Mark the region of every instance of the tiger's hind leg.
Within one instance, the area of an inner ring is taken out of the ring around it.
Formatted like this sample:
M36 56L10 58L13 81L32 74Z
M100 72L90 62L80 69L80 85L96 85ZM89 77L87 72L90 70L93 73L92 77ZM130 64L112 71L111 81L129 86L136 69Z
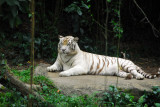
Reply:
M118 70L120 71L116 73L117 76L127 79L132 79L133 77L134 76L130 73L125 72L121 70Z
M132 69L131 74L133 74L136 79L139 80L143 80L144 78L145 77L141 74L136 71L138 70L133 70Z
M136 66L132 65L127 65L123 68L124 70L125 71L130 73L138 80L143 80L144 78L144 76L137 71Z

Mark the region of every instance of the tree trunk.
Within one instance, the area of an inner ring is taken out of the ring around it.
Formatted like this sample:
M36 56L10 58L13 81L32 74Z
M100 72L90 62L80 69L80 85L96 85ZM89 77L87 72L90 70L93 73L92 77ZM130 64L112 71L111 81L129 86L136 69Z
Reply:
M107 56L108 52L108 14L109 16L108 5L107 0L106 1L106 10L107 8L106 15L105 26L105 30L104 34L105 40L106 41L105 44L105 53Z
M18 79L6 69L3 68L5 67L3 67L1 65L0 70L2 70L2 67L3 69L3 71L1 71L0 72L0 76L1 76L0 80L0 84L1 84L7 88L12 89L12 88L16 88L17 91L22 92L20 93L24 96L29 96L27 95L31 94L42 101L45 101L43 97L38 94L37 92L32 90L31 92L30 87L30 85L28 84L26 84ZM33 86L32 88L36 90L41 87L34 85Z

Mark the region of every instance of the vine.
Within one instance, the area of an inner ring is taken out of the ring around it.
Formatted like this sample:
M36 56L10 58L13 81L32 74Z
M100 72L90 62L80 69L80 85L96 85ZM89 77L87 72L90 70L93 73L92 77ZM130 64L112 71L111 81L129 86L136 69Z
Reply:
M136 0L133 0L135 4L142 13L144 15L144 19L143 20L146 19L149 24L151 26L153 33L155 35L155 37L159 37L160 34L159 30L156 29L155 26L150 21L145 13L140 6L137 4ZM156 32L158 33L157 35ZM158 35L159 34L159 35Z

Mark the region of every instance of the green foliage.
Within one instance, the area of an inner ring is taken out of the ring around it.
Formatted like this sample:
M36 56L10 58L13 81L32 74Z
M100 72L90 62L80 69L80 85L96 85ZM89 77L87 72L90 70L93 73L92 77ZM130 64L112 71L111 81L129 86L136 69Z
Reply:
M76 13L81 16L83 14L82 9L82 8L89 9L90 6L86 4L82 1L80 2L82 3L76 2L74 2L64 9L64 11L68 12L69 13ZM89 2L89 1L88 0L88 2Z
M70 96L66 96L60 93L62 92L56 88L52 81L47 78L44 76L35 76L34 79L34 84L40 85L41 86L41 90L37 91L40 95L42 95L46 102L40 102L37 100L38 102L33 105L38 106L50 106L47 104L51 104L57 107L69 106L70 107L80 107L84 106L91 107L103 106L112 107L119 107L123 106L128 107L132 106L137 107L145 107L152 106L159 107L160 103L160 87L156 86L157 87L153 87L152 92L145 92L145 94L139 98L139 99L136 103L134 100L134 96L131 95L118 89L113 86L111 86L109 87L109 91L104 93L102 99L100 99L94 96L83 95L81 96L74 95ZM7 93L0 92L0 106L10 105L15 106L27 106L28 102L27 98L26 96L22 97L21 94L14 89L13 88L14 92L5 92ZM27 69L27 70L20 71L16 70L12 70L10 71L24 82L29 82L30 70L31 69ZM33 97L31 94L30 97ZM37 99L35 98L34 98L35 100Z
M43 96L46 101L46 103L40 102L37 103L37 105L41 106L43 105L48 106L48 104L51 104L57 107L67 106L71 107L75 107L75 106L79 107L84 106L91 106L95 107L99 105L98 103L98 99L96 97L84 95L85 96L77 96L75 95L71 97L72 96L66 96L62 94L61 94L60 90L58 90L54 85L52 81L47 78L43 76L35 76L34 78L34 82L35 84L39 84L42 88L42 91L39 91L38 93ZM11 70L14 74L15 75L19 77L23 82L29 82L28 79L30 70L29 69L27 70L20 71L16 70ZM17 99L17 102L25 100L23 99ZM11 101L9 102L7 103L9 104L13 104L11 103L16 104ZM22 102L21 102L22 105L26 104ZM14 97L13 95L10 96ZM4 103L6 102L1 102ZM11 92L10 94L12 94ZM1 95L0 97L1 99Z
M83 1L79 1L71 3L71 4L64 9L65 12L70 13L72 22L73 32L76 33L80 33L82 35L88 31L83 29L85 29L85 27L91 26L92 22L92 21L93 20L89 21L90 20L87 16L89 12L90 14L90 9L91 5L87 3L91 0L89 0L85 2Z
M144 106L146 105L149 106L149 107L154 105L156 107L160 107L160 87L159 86L155 86L151 89L154 91L150 92L145 92L145 94L139 98L138 103L139 105Z
M107 0L108 3L112 2L110 1L112 0Z
M135 104L134 100L133 102L134 96L131 95L118 90L118 89L113 86L110 86L109 88L109 92L104 93L104 97L103 98L104 102L106 105L107 106L113 107L116 106L118 107L123 106L132 106Z
M4 49L3 54L5 54L7 59L12 59L12 63L16 64L21 63L27 60L27 61L29 60L30 52L30 36L29 34L21 33L17 32L19 33L16 33L11 35L6 33L0 34L5 36L1 39L0 40L2 44L2 48L0 45L0 47L3 51ZM16 39L16 43L15 41ZM4 41L6 42L3 42Z
M0 4L2 7L2 12L0 14L0 18L1 16L3 21L8 21L11 28L12 28L16 27L22 23L22 21L19 15L20 11L21 13L25 13L28 12L28 0L0 0Z
M57 56L58 51L57 53L58 36L55 34L51 34L53 35L40 33L40 35L36 38L35 39L35 54L37 58L48 58L52 60L50 61L54 61Z
M5 70L6 72L5 66L7 62L5 59L5 58L4 54L1 54L0 52L0 79L4 76Z
M143 107L159 107L160 103L160 88L159 86L155 86L152 88L152 92L145 92L144 95L143 95L139 98L137 102L134 101L134 96L133 96L129 94L119 90L113 86L110 86L109 88L109 92L104 93L104 95L103 100L105 105L111 107L115 107L115 106L117 107L126 106L124 107L128 106Z
M5 65L5 60L4 56L5 58L4 54L0 53L0 62L1 60L0 65Z
M112 16L111 22L110 22L113 28L113 29L115 36L116 37L121 38L123 33L123 28L121 26L121 22L120 18L121 20L120 16L121 18L120 13L120 8L121 2L120 1L118 2L109 1L107 2L112 3L111 10L113 15Z
M24 97L22 97L20 92L5 92L7 93L0 92L0 107L4 107L8 106L11 107L27 107L27 105L28 101L26 96Z
M11 35L4 33L0 34L2 35L2 39L0 36L0 41L2 45L0 45L0 49L4 50L3 53L4 55L5 53L8 59L12 59L12 63L16 64L24 62L28 62L26 61L30 60L30 47L31 43L30 42L30 38L31 38L29 34L17 32ZM51 34L53 35L40 33L40 35L35 37L35 48L34 46L35 52L35 58L47 58L51 60L49 61L54 61L57 55L57 50L58 38L56 34ZM6 42L3 42L4 41Z
M42 92L45 92L40 94L44 96L44 97L49 103L59 107L64 106L74 107L77 106L75 107L88 106L98 106L98 99L94 98L95 97L85 96L75 96L77 95L70 97L72 96L66 96L62 94L58 93L59 92L54 89L47 88L47 90L45 87L46 90ZM43 88L44 90L44 87Z
M5 106L14 107L27 107L28 100L26 96L22 97L21 93L16 91L16 89L15 88L11 89L13 91L9 91L9 90L8 88L6 92L6 88L2 87L1 86L0 93L0 107L7 107ZM2 66L4 67L0 69L0 75L1 73L0 78L0 80L2 75L3 77L3 74L5 71L6 70L4 66ZM1 62L0 65L1 67ZM2 65L4 65L3 63ZM4 89L4 93L3 91ZM6 62L5 63L6 65ZM23 75L24 77L24 74Z
M100 51L99 51L97 46L95 46L95 43L94 45L93 40L85 36L86 37L80 38L81 40L79 42L79 46L80 46L82 50L93 53L100 53Z
M29 69L20 71L13 69L15 70L11 70L11 71L15 76L19 77L20 80L24 82L29 83L30 81L30 67Z
M111 21L113 28L113 30L115 34L115 37L121 38L122 36L123 30L121 26L120 28L120 23L113 20Z

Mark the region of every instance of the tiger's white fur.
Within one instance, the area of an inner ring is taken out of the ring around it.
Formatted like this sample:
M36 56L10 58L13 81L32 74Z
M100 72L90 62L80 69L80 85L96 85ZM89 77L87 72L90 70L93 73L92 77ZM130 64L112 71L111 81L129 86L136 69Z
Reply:
M55 63L52 66L48 67L47 68L48 71L64 71L59 74L61 76L65 76L80 75L87 74L106 75L115 75L120 77L127 78L127 77L130 79L134 77L139 80L144 79L144 77L149 78L154 78L157 76L155 75L151 75L146 73L139 67L132 62L132 61L120 58L106 56L85 52L81 50L80 49L77 42L78 42L78 38L76 37L70 36L62 37L64 36L59 36L60 42L59 40L58 49L58 56Z

